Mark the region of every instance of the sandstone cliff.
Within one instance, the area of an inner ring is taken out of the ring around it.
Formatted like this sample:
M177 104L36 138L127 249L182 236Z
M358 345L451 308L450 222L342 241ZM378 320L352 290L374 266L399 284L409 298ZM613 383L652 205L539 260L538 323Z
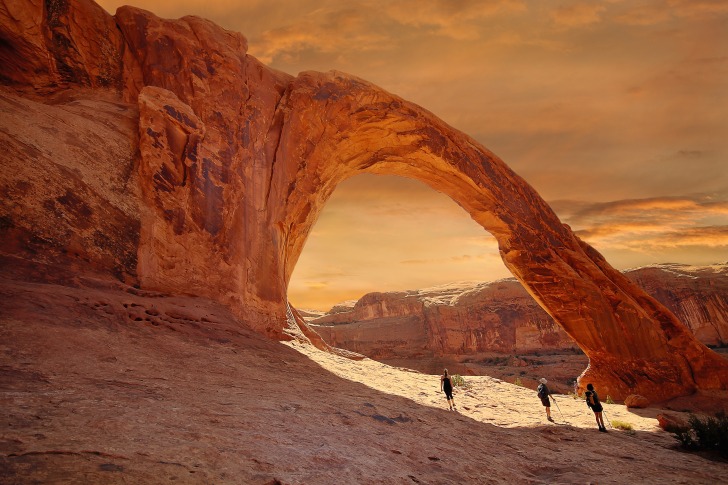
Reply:
M514 277L493 282L470 285L450 285L414 291L367 294L345 311L338 306L329 314L310 320L315 329L328 343L375 358L410 358L426 356L460 357L492 352L519 354L555 350L574 349L577 345L535 301ZM627 276L668 308L704 343L710 345L728 345L728 263L699 267L675 264L657 265L626 271Z
M728 346L728 262L709 266L693 266L677 264L665 264L649 266L626 272L628 277L674 313L691 331L700 341L708 345Z
M428 355L447 356L463 356L489 352L512 353L523 353L576 346L574 342L530 296L517 280L511 278L493 282L473 285L449 285L405 292L371 293L364 296L349 311L330 314L310 321L318 333L331 345L355 351L371 357L408 357Z
M90 0L0 0L0 75L4 130L0 132L2 272L13 277L69 281L84 273L127 282L147 290L204 297L225 305L246 325L273 338L289 338L295 332L325 346L287 303L287 284L313 224L339 181L363 172L410 176L451 197L497 240L503 262L526 289L590 357L584 376L615 397L637 393L653 398L688 394L698 389L728 388L728 365L694 338L668 309L638 288L563 224L535 190L489 150L424 109L356 77L338 72L304 72L295 77L268 68L246 53L247 39L194 16L168 21L136 7L120 7L113 18ZM90 113L94 104L106 115ZM458 345L478 345L464 339Z

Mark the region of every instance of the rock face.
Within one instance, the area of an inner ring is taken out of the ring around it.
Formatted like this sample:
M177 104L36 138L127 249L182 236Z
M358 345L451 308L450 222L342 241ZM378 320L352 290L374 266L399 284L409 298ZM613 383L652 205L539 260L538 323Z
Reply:
M21 1L5 0L0 3L0 19L2 43L0 49L1 79L3 83L32 96L52 94L62 89L79 87L110 88L121 92L127 100L134 100L141 83L135 59L130 56L126 42L115 21L99 6L92 1L78 0L46 1Z
M697 388L728 388L728 365L695 339L668 310L611 267L602 256L572 233L535 191L486 148L423 109L358 78L340 73L302 73L296 78L267 68L246 54L245 38L194 16L165 21L137 8L121 7L113 18L89 0L40 1L0 0L0 53L5 111L22 97L61 103L60 109L68 109L69 99L86 92L94 102L111 95L124 113L139 109L137 137L128 138L118 154L102 156L89 167L99 178L95 187L80 168L58 173L57 162L36 152L72 142L55 137L32 142L21 150L13 169L6 168L14 155L3 150L1 190L15 197L1 203L3 254L6 270L22 278L27 261L49 273L69 269L137 281L142 288L176 294L194 294L223 303L248 324L271 337L284 338L289 325L307 329L286 303L286 287L315 219L339 182L362 172L394 174L415 178L450 196L498 240L502 260L526 289L583 349L591 361L584 377L615 398L636 392L653 399L691 393ZM100 174L128 166L136 147L121 222L98 223L96 209L111 210L120 186L118 178L109 182ZM23 197L36 208L35 224L24 224ZM41 130L59 129L63 121L51 118L37 126ZM12 118L20 130L31 131L34 121ZM100 137L93 145L106 149L114 141ZM84 205L86 196L97 197L89 214ZM136 245L136 263L124 256ZM3 146L15 143L3 132ZM50 198L43 194L47 183L53 190ZM129 225L132 236L116 229Z
M366 294L347 312L332 313L310 321L316 331L331 345L351 350L375 358L415 358L421 356L462 356L493 352L508 353L524 353L577 347L574 342L530 296L519 282L512 278L494 282L474 285L450 285L415 291Z
M121 103L107 92L94 93L79 91L65 92L51 98L44 104L0 89L0 165L0 230L2 241L0 271L52 281L71 281L75 274L83 273L111 277L132 284L137 283L137 263L141 226L141 193L135 168L134 154L137 142L138 111L135 106Z
M677 264L664 264L645 267L624 273L632 280L676 315L680 321L686 324L697 339L708 345L728 345L728 262L709 266L692 266Z
M575 348L576 344L535 301L513 277L495 282L472 285L452 285L406 292L370 293L350 305L347 311L339 305L326 315L310 320L317 332L331 345L355 351L374 358L415 358L421 356L463 356L489 352L516 354ZM711 345L728 344L728 263L701 267L672 264L657 265L626 271L625 275L675 313L701 342Z

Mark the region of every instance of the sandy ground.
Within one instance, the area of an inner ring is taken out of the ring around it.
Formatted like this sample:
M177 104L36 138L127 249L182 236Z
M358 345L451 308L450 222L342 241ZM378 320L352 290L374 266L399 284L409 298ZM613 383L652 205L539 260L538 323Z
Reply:
M459 414L481 422L509 428L534 427L548 425L544 409L533 390L511 384L490 376L465 376L465 386L454 389L454 400ZM306 355L327 370L345 379L361 383L378 391L389 393L409 399L421 405L447 409L444 393L440 391L439 376L424 374L404 368L392 367L370 359L354 361L320 351L308 345L302 345L296 342L285 343ZM555 402L552 406L552 416L557 424L586 429L596 429L595 417L582 399L569 395L555 394L553 398ZM669 445L674 442L671 437L661 431L655 418L660 410L629 410L623 405L603 404L607 418L631 424L635 431L646 431L656 435L654 442Z
M549 381L549 387L554 392L566 393L573 392L573 382L588 365L588 357L582 353L568 351L535 354L522 354L518 356L513 356L502 354L491 354L484 356L457 356L422 358L376 358L375 360L397 367L401 367L413 369L429 374L442 373L443 368L449 369L451 373L455 373L467 376L491 376L510 383L518 381L525 387L535 390L541 377L547 377Z
M387 366L370 360L350 361L300 344L272 342L252 332L222 307L205 299L167 296L86 280L73 281L74 287L0 280L0 410L0 484L75 483L325 484L652 483L725 484L728 464L675 450L674 438L657 428L653 411L633 413L620 406L607 406L608 418L629 421L636 431L599 433L584 403L557 396L562 415L554 408L557 424L547 423L535 392L487 377L467 377L468 388L455 392L459 412L447 412L438 377Z

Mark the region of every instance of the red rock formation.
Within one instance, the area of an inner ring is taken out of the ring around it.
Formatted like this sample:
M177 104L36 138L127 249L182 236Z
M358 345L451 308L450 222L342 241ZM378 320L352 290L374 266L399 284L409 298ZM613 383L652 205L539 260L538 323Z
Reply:
M448 285L417 291L366 294L347 312L336 312L310 321L318 333L333 346L349 349L374 358L384 357L412 358L425 355L453 357L470 356L488 352L521 353L570 348L577 345L528 294L520 283L513 278L475 285Z
M127 99L133 101L140 85L139 73L113 18L94 2L85 0L67 0L50 2L5 0L0 2L0 62L3 67L0 77L2 83L23 91L27 95L45 95L70 87L110 88L124 91Z
M532 188L486 148L420 108L355 77L337 73L303 73L296 78L270 70L245 53L246 39L193 16L170 22L133 7L120 7L114 20L90 1L38 2L0 1L3 83L19 92L45 95L89 88L118 94L118 100L139 100L139 137L138 182L140 219L136 277L143 287L173 293L194 293L223 303L258 330L279 338L288 324L286 286L310 230L334 187L345 178L364 172L396 174L416 178L451 197L497 238L504 264L589 356L591 363L584 376L615 398L635 391L652 399L685 394L699 388L728 388L728 365L693 338L669 311L612 268L595 250L578 239ZM28 249L13 249L48 229L32 227L27 234L13 233L23 210L3 202L3 237L18 242L5 253L7 258L37 257ZM58 234L54 263L78 262L77 270L108 272L107 263L77 254ZM67 205L57 214L39 202L45 213L39 217L69 236L85 217L83 209L74 220L64 218L75 211ZM105 255L129 246L112 229L96 234L95 246ZM21 190L24 174L3 171L2 191ZM25 164L32 165L38 154L24 152ZM98 197L107 198L104 187Z
M140 188L134 168L138 112L135 106L123 104L107 93L81 91L65 92L50 99L48 104L42 104L0 88L0 197L1 271L19 277L70 282L77 274L90 273L115 278L130 284L137 284L137 257L141 226Z
M627 276L676 315L681 322L685 323L698 340L708 345L728 345L728 262L709 266L693 266L678 264L664 264L645 267L625 272Z
M319 334L333 346L349 349L376 358L416 358L424 355L453 357L474 356L488 351L515 354L552 350L572 349L576 344L535 301L514 278L509 279L475 285L449 285L424 290L368 294L345 309L341 304L324 316L310 320ZM720 345L728 341L728 264L701 267L667 264L646 267L624 272L627 276L675 313L703 343Z
M680 417L673 414L667 413L662 413L657 415L658 425L664 430L669 432L673 432L682 431L690 429L689 424L685 420Z

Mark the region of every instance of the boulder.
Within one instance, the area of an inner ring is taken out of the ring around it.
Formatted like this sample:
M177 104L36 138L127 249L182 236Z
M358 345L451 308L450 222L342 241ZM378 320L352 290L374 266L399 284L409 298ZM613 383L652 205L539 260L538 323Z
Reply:
M625 398L624 403L627 408L647 408L650 404L649 400L643 396L636 394L631 394Z
M659 427L666 431L670 432L674 432L689 429L689 424L685 420L678 416L673 414L667 413L659 413L657 417Z

